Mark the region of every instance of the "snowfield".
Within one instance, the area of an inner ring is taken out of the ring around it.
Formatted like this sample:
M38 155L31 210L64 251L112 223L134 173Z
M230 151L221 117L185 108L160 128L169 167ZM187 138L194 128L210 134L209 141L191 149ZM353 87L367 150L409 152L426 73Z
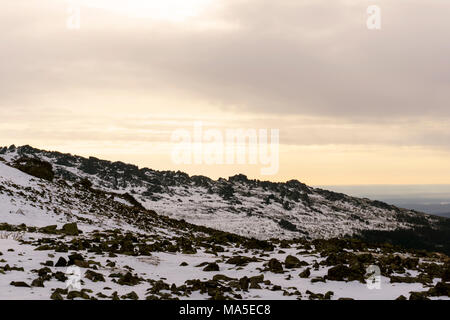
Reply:
M15 148L1 154L0 166L0 299L277 299L449 299L450 259L444 254L404 249L388 245L370 245L359 240L332 238L355 232L361 228L381 228L385 230L411 226L409 221L395 219L399 215L415 215L408 211L373 203L369 200L331 194L294 183L289 187L260 184L244 180L196 183L179 174L165 182L159 191L154 182L142 181L141 185L124 170L114 179L107 180L103 174L88 174L70 162L76 158L59 158L43 153L38 159L51 163L56 175L50 180L37 177L47 166L39 162L29 162L22 170L32 172L34 176L14 168L16 160L24 155ZM370 289L367 283L370 279L379 281L379 289ZM380 274L367 274L369 266L378 266ZM154 177L156 173L146 171L146 177ZM283 226L279 220L289 221ZM431 216L419 215L431 220Z

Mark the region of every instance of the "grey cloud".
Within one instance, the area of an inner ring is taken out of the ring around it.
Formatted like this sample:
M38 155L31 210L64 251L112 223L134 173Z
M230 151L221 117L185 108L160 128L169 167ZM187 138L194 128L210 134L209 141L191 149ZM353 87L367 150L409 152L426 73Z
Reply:
M214 29L208 30L185 29L162 22L152 23L88 9L82 11L82 29L76 33L64 29L65 7L52 1L43 1L41 5L2 4L5 8L0 14L0 29L9 31L2 35L0 55L0 114L20 108L25 119L30 108L40 108L50 101L64 97L73 103L84 97L96 96L113 99L115 92L127 92L131 95L149 95L166 92L208 101L226 110L251 112L256 115L268 113L300 115L345 119L350 123L358 124L408 120L419 131L407 133L408 127L403 125L401 134L378 137L375 131L357 133L347 128L338 130L315 128L312 141L327 143L377 143L445 145L450 132L443 126L433 132L414 123L424 117L444 122L450 118L450 42L449 1L435 0L432 6L423 1L413 0L406 2L378 1L383 11L383 27L381 31L368 31L365 27L366 2L336 1L231 1L223 1L223 8L210 14L210 18L238 26L229 30ZM297 129L290 131L295 136L302 136ZM306 143L305 139L297 138L294 143Z

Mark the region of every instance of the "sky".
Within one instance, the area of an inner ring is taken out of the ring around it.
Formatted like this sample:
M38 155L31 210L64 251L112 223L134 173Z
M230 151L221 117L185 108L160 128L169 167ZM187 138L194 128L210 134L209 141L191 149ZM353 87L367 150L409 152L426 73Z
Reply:
M276 181L296 179L312 185L411 184L450 184L450 2L446 0L285 0L277 1L255 0L72 0L16 0L1 2L0 8L0 145L30 145L40 148L127 162L162 170L178 170L217 178L230 176L240 172L254 178ZM178 164L171 156L175 143L171 137L177 129L193 131L193 124L200 121L208 128L224 132L229 129L279 129L279 168L274 175L261 175L261 164ZM367 7L377 5L381 10L381 30L367 29Z

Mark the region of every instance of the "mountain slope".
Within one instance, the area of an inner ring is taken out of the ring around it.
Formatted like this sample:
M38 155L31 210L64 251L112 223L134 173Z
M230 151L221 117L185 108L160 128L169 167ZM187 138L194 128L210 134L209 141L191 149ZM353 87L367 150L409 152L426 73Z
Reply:
M182 172L160 171L138 167L120 162L111 162L94 158L85 158L68 154L39 150L28 146L18 147L0 148L0 156L9 164L20 168L20 159L37 159L50 163L53 168L55 179L61 179L74 183L87 179L96 189L130 195L144 207L172 218L229 232L254 237L259 239L307 237L313 239L356 235L365 230L391 231L401 229L412 229L418 227L432 227L441 223L442 219L437 217L399 208L377 201L356 198L337 193L310 187L296 180L280 183L247 179L243 174L215 181L203 176L190 176Z
M138 200L156 197L165 198L164 192L179 196L192 196L191 188L197 188L193 179L206 179L213 189L226 184L238 188L272 190L285 185L260 182L236 181L236 177L227 181L211 181L205 178L192 178L180 173L168 173L154 172L154 176L166 178L160 186L162 190L151 195L129 194L131 180L135 189L140 180L124 172L117 175L119 183L128 184L114 189L107 185L105 170L112 170L108 166L128 166L121 164L109 164L97 172L86 173L77 166L61 162L87 161L81 158L48 153L24 147L5 151L0 166L0 299L303 299L394 299L398 297L414 299L447 299L450 294L450 261L446 255L405 249L387 244L381 245L368 244L358 239L321 239L257 240L169 218L144 207ZM219 189L217 194L220 201L238 206L240 189L231 196L227 190ZM288 190L300 189L317 201L314 196L343 197L296 184ZM368 272L372 266L380 267L380 275L374 278ZM380 290L367 289L371 280L379 283ZM78 278L80 287L70 285L74 277ZM304 235L295 231L291 231L283 236ZM376 212L382 214L384 209L378 204ZM271 217L262 217L260 222L264 223ZM407 226L412 222L396 222ZM367 200L357 200L361 203L372 203ZM318 219L317 229L323 228Z

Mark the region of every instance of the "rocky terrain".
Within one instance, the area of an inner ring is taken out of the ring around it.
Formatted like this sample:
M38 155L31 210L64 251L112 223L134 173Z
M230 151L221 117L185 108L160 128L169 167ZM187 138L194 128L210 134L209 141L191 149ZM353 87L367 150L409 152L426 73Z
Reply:
M380 202L354 198L309 187L297 181L278 183L250 180L241 175L216 181L203 177L192 177L180 172L161 172L125 164L38 150L27 146L17 147L0 148L0 289L0 299L304 299L448 299L450 292L450 261L445 251L448 240L448 220L398 208ZM423 234L427 241L410 242L409 246L397 246L394 241L380 243L380 234L385 239L404 239L408 232ZM379 267L380 274L372 273L374 266ZM74 279L79 281L77 286L70 286ZM422 250L427 244L434 250Z
M242 235L263 239L277 238L288 239L299 237L314 239L349 236L372 230L380 231L409 230L420 227L438 229L450 220L395 207L382 202L352 197L342 194L310 187L296 180L280 183L247 179L245 175L238 175L225 179L213 180L203 176L190 176L184 172L158 171L119 162L114 162L40 150L28 146L18 147L12 146L0 148L0 155L7 164L32 174L33 169L26 168L40 167L40 177L52 181L64 181L70 185L83 182L90 184L95 189L125 195L143 207L175 219Z

